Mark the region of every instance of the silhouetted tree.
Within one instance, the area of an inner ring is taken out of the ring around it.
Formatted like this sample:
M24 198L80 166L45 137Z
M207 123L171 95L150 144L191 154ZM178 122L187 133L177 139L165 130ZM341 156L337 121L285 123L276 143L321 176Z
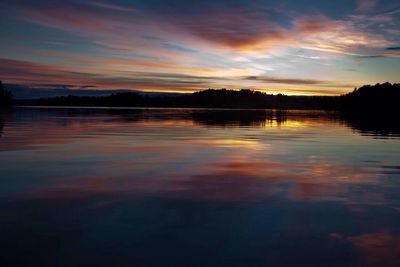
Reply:
M160 96L152 97L146 96L136 93L118 93L103 97L79 97L75 96L59 97L40 100L33 104L46 105L91 106L161 107L172 107L230 108L253 109L307 109L330 110L339 110L348 112L373 113L384 113L391 116L398 112L400 100L400 84L382 83L384 84L367 85L341 96L289 96L281 94L276 95L245 89L240 90L212 89L196 92L190 95L172 96Z
M2 117L2 115L0 112L0 138L2 136L3 132L4 125L4 121Z
M362 111L364 113L381 113L382 111L387 112L395 112L399 111L400 91L400 84L395 84L387 83L379 84L374 85L365 85L361 87L346 95L342 96L340 110Z
M12 96L11 92L5 89L1 80L0 81L0 107L4 107L10 105L12 100Z

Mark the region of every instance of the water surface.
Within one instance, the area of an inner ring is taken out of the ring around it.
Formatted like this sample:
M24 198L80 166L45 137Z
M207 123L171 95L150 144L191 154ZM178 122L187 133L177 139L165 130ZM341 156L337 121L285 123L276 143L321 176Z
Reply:
M397 123L317 111L304 111L163 109L48 108L20 107L0 114L0 230L0 266L297 266L400 266L400 132Z

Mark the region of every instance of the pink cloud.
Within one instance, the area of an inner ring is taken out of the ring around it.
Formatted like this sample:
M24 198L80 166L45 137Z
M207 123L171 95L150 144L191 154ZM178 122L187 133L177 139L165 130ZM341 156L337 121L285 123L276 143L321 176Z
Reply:
M263 51L277 49L287 46L302 46L328 52L348 54L355 54L359 46L372 47L383 47L391 44L383 35L369 33L360 28L355 17L341 20L333 20L321 14L314 14L306 16L296 16L292 18L293 27L283 27L269 14L273 11L260 7L245 8L241 7L211 8L205 13L200 12L195 14L173 16L165 14L151 14L147 11L125 6L109 6L101 2L90 2L83 4L72 3L61 5L40 4L36 5L30 4L11 6L14 13L28 20L39 24L80 34L86 37L90 37L92 41L111 51L134 52L146 50L155 53L160 50L160 44L166 40L172 42L183 40L189 45L205 48L201 43L209 44L207 50L211 51L220 47L240 52L247 51ZM373 7L376 1L364 0L358 4L362 8ZM388 16L381 15L373 17L380 22L388 20ZM143 37L149 34L157 36L158 40L149 40ZM169 49L169 53L178 53ZM186 54L185 61L189 58Z

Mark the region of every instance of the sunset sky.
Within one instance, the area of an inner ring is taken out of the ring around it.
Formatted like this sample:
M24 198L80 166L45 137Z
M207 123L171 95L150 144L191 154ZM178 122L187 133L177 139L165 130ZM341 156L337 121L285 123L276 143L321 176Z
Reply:
M270 0L238 1L130 0L103 1L99 0L70 0L66 1L42 0L0 0L0 78L3 83L45 88L96 89L133 89L146 91L189 92L210 88L225 88L234 89L247 88L274 93L331 95L345 93L361 85L387 81L400 82L400 0L338 0L334 1L314 0L294 0L274 1Z

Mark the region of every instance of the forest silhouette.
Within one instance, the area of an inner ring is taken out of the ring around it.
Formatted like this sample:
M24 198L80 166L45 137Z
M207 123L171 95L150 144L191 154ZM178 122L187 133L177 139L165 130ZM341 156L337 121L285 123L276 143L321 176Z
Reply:
M117 93L106 96L76 96L72 95L49 98L45 98L34 100L14 100L14 104L44 105L42 106L93 106L116 107L162 107L185 108L229 108L252 109L304 109L337 110L368 113L396 112L398 108L398 104L400 100L400 84L383 83L374 85L366 85L359 88L350 93L338 96L291 96L280 94L275 95L262 92L245 89L240 90L214 89L208 89L190 94L174 95L158 95L154 96L144 95L136 92L128 93ZM0 94L2 106L11 102L11 93L3 88L1 84Z
M3 85L2 81L0 81L0 108L2 107L9 106L12 102L12 96L11 92L5 89Z

